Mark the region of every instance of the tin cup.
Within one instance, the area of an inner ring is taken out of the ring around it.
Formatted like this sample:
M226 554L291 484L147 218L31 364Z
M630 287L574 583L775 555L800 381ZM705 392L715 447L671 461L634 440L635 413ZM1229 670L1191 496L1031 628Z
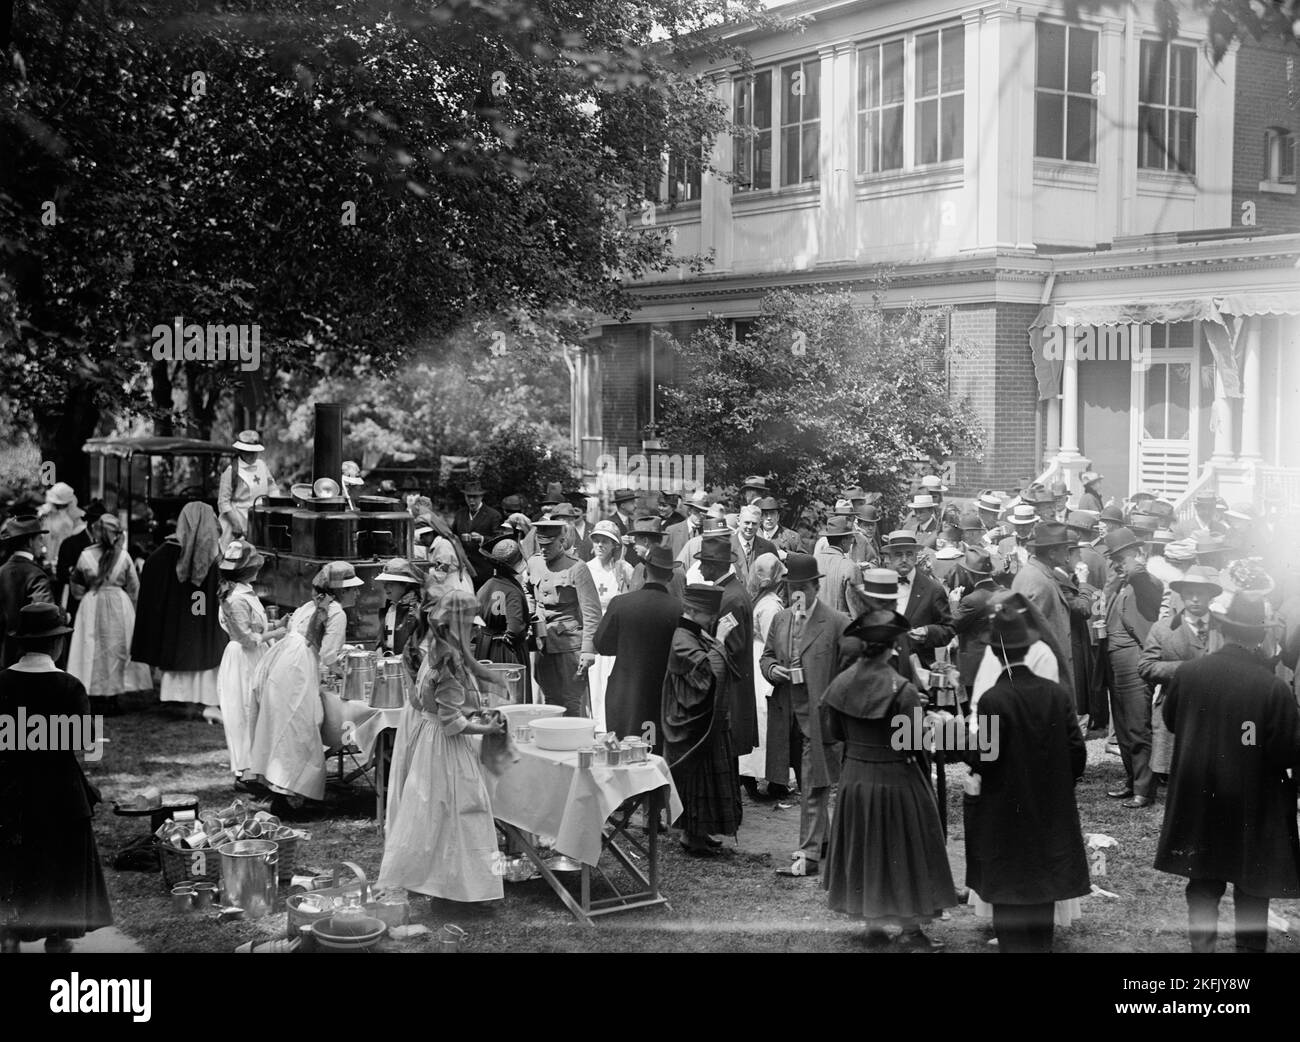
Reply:
M619 746L610 746L606 752L606 761L609 766L619 766L623 761L623 749Z
M193 888L188 886L176 886L171 890L173 912L188 913L193 910L195 892Z
M588 769L593 766L594 758L594 749L590 748L583 748L578 750L578 767L581 769Z
M451 953L458 952L468 945L469 940L467 932L462 928L454 924L445 924L438 936L439 946L439 951L443 953Z
M530 725L523 724L516 729L515 738L517 743L532 743L532 729Z
M196 911L210 909L215 903L218 889L216 883L203 882L195 884L193 891L193 907Z

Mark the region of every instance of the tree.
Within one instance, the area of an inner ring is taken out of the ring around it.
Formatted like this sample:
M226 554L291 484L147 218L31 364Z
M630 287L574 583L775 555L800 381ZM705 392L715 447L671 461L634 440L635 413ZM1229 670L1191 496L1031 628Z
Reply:
M1300 50L1300 0L1155 0L1153 8L1159 33L1166 39L1172 39L1178 35L1182 18L1192 11L1206 18L1208 27L1206 45L1212 61L1217 65L1234 42L1248 39L1287 44ZM1067 16L1076 20L1080 11L1097 12L1109 9L1120 12L1140 5L1134 0L1064 0ZM1140 7L1149 8L1145 1Z
M673 452L704 454L708 474L720 484L738 486L746 474L765 474L794 517L809 503L833 501L851 483L882 494L882 509L897 511L910 487L910 459L927 458L934 462L979 452L983 435L969 408L951 398L935 375L943 366L943 313L911 306L900 312L885 312L879 293L863 308L847 293L797 293L780 290L765 297L754 329L743 339L734 339L727 327L716 323L695 334L688 345L672 342L692 374L681 386L666 389L662 430Z
M572 456L547 444L544 429L529 423L521 421L511 423L493 433L476 457L472 470L473 476L484 485L487 501L497 503L506 495L519 494L530 504L539 504L549 482L559 482L568 490L575 474L575 462Z

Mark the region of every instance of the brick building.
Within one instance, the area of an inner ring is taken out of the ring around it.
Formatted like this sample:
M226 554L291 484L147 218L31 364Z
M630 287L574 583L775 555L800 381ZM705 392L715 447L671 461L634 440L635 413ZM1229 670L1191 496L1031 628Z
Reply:
M1177 40L1160 40L1151 11L1085 13L1071 24L1059 3L958 3L940 0L797 0L779 10L808 20L801 34L735 26L753 61L753 70L707 67L719 96L751 134L716 141L712 162L738 175L736 185L667 157L657 223L672 225L682 254L714 251L715 263L701 276L682 268L637 283L638 310L627 324L605 323L577 369L575 428L589 466L599 454L648 449L661 387L690 377L653 334L663 328L682 339L706 320L729 320L741 336L767 291L819 286L870 296L881 265L892 270L887 302L950 308L949 339L975 348L951 354L949 393L968 400L987 431L984 461L954 460L957 492L1016 485L1030 474L1072 482L1088 463L1105 473L1111 495L1142 486L1174 497L1185 512L1195 488L1209 484L1233 501L1282 497L1300 503L1300 440L1289 436L1286 419L1299 406L1300 204L1295 191L1295 135L1300 134L1299 50L1251 44L1234 47L1215 68L1204 51L1204 22L1186 14Z

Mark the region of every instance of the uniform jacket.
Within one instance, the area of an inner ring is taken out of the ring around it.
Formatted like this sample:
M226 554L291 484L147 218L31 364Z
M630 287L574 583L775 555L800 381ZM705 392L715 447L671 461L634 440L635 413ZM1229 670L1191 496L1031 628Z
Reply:
M1034 606L1042 617L1050 633L1042 635L1045 642L1050 645L1054 642L1061 651L1068 670L1059 681L1069 691L1074 692L1073 665L1071 650L1071 612L1070 603L1060 585L1053 568L1038 557L1031 557L1027 565L1016 574L1011 585L1012 591L1023 594Z
M3 609L5 632L0 668L14 664L23 655L20 646L16 640L8 636L9 631L17 629L21 607L31 603L54 603L52 583L44 569L31 558L21 553L15 553L0 568L0 605Z
M544 653L578 652L595 654L593 640L601 615L598 593L586 564L565 551L550 563L539 553L528 559L529 579L539 606L545 616L546 628Z

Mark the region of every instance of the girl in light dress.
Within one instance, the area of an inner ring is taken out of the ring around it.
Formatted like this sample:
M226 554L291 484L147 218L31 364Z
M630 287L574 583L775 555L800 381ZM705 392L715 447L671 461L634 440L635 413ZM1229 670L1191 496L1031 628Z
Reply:
M621 556L621 535L612 521L602 520L595 525L591 534L594 556L587 566L597 590L602 616L614 597L629 591L634 570ZM597 732L606 731L605 707L608 681L613 669L615 657L602 655L596 658L588 673L590 699Z
M92 700L104 699L100 706L116 711L116 697L126 691L151 690L153 685L149 666L131 661L130 652L135 623L135 604L140 588L135 566L126 550L126 538L120 522L115 515L105 514L92 527L92 544L81 552L70 579L71 596L81 599L69 650L68 672L82 683Z

